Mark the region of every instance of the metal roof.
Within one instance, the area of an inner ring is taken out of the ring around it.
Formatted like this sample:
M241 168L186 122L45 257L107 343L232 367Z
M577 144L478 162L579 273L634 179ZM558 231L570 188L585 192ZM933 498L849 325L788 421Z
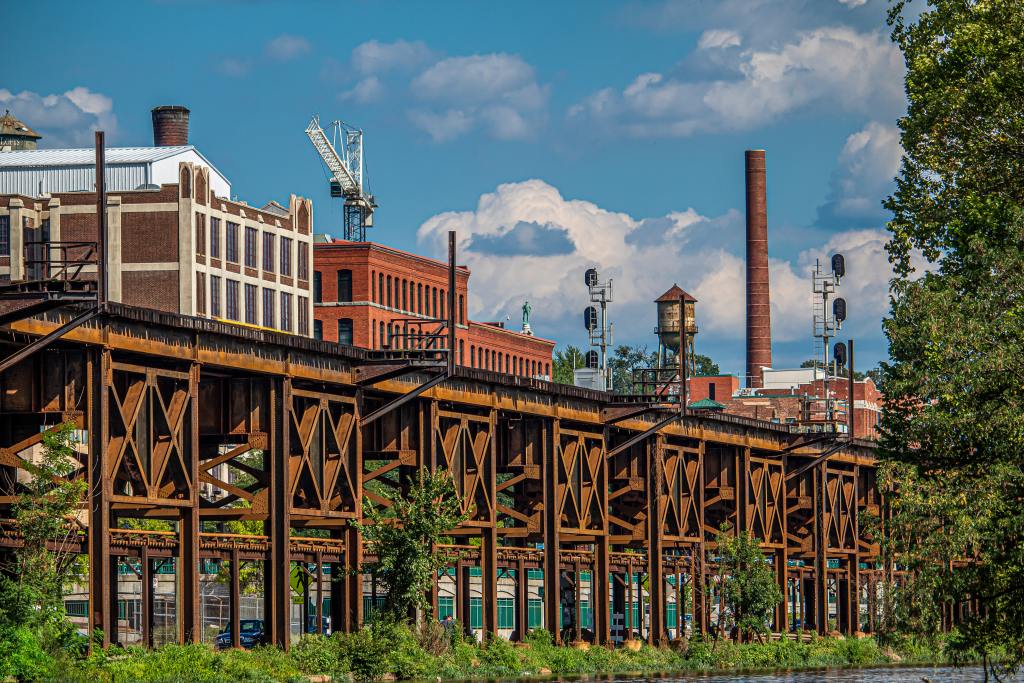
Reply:
M24 137L39 140L41 136L12 115L9 110L5 110L4 116L0 118L0 134L4 135Z
M0 152L0 167L74 166L86 166L95 164L95 152L93 148L79 148L77 149L43 149ZM192 145L182 146L106 148L106 164L143 163L152 163L191 150L202 156Z

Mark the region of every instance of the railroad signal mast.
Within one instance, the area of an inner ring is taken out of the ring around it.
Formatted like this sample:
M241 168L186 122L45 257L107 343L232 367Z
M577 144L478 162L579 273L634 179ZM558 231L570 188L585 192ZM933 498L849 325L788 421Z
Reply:
M823 375L822 379L825 421L831 423L834 417L834 402L830 395L829 380L830 357L832 353L830 341L840 329L847 316L846 300L840 297L833 298L842 278L846 275L844 255L838 253L831 256L830 271L824 272L820 259L816 261L812 275L814 299L813 332L816 342L814 370L814 380L818 379L819 368ZM845 346L841 351L837 349L834 368L839 365L841 355L845 362Z
M319 115L314 115L305 131L330 175L330 191L332 197L344 199L344 239L349 241L366 242L366 228L373 227L373 213L377 206L374 196L369 192L365 172L363 138L363 131L339 120L333 121L331 125L332 133L330 139L320 125Z
M608 391L612 390L612 379L607 360L607 349L613 342L614 325L608 319L607 306L612 300L612 279L602 283L596 268L590 268L585 273L585 283L588 288L591 305L584 308L584 325L588 332L591 349L587 355L587 367L599 370L604 390Z

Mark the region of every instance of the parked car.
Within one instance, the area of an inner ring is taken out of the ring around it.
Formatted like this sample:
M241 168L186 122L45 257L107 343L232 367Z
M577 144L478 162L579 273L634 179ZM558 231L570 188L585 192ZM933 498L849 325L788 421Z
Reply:
M264 621L256 619L240 620L239 644L244 648L249 649L265 642L265 634ZM221 649L231 648L232 644L231 629L230 624L216 636L216 648Z
M317 633L316 615L312 614L307 616L306 633ZM330 622L328 617L324 616L322 619L322 631L325 635L330 633Z

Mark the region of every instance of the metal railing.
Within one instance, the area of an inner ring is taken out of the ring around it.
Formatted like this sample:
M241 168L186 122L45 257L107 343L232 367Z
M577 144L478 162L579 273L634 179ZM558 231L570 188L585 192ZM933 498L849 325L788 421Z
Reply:
M41 281L46 280L68 282L84 280L83 273L86 266L96 267L97 259L97 243L84 241L25 241L24 246L25 256L24 260L26 279Z

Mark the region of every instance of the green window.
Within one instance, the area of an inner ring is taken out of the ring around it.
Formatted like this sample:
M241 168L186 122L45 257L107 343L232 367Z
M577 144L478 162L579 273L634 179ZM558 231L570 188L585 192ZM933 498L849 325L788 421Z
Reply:
M445 619L450 616L454 618L454 598L450 596L439 596L438 601L438 618L441 620Z
M469 567L469 573L470 577L478 577L482 576L482 572L480 567Z
M580 624L581 628L591 628L592 624L592 620L591 609L589 601L581 601L580 606Z
M68 616L77 617L88 617L88 600L69 600L65 602L65 609Z
M498 598L498 629L511 629L515 627L515 603L513 598Z
M166 575L175 573L175 558L170 558L156 563L155 573Z
M528 628L532 629L542 627L543 621L543 607L542 600L538 599L530 599L528 602Z
M665 611L666 619L666 627L671 628L676 628L677 610L677 605L673 602L669 602Z
M379 595L375 600L372 596L364 596L363 601L364 622L370 623L376 620L382 612L387 598Z
M483 625L482 602L482 598L474 598L470 597L470 628L477 629L481 629Z
M543 579L544 575L542 569L528 569L527 572L528 579L534 579L539 580Z
M580 574L580 580L584 582L589 582L591 579L591 572L587 571L581 571Z

